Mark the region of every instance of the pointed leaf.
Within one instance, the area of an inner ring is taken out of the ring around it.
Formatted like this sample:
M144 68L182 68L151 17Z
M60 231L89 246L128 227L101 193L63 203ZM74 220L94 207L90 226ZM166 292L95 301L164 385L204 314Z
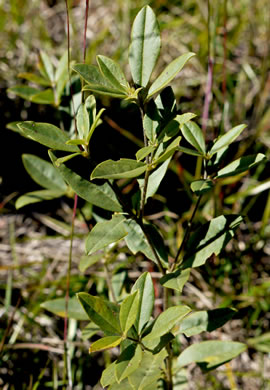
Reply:
M142 339L146 341L154 339L162 336L169 332L175 325L176 324L182 320L191 310L188 306L180 305L182 306L174 306L167 309L159 315L155 321L150 333L146 335L146 336Z
M165 359L167 356L167 354L165 347L161 352L154 355L152 353L145 351L143 353L142 359L138 368L134 372L129 375L128 379L133 389L140 390L147 390L148 386L152 384L154 385L154 389L157 389L157 381L162 377L161 368Z
M115 88L100 72L99 68L95 66L91 65L83 64L77 64L72 67L87 83L83 89L84 90L90 90L94 92L115 97L121 98L125 98L127 95L122 88L120 89Z
M169 288L182 292L183 288L185 284L189 278L190 274L190 268L189 268L182 270L178 270L174 272L164 275L160 280L160 282L164 287Z
M120 67L116 62L109 58L98 54L97 59L98 65L100 69L101 72L110 83L113 86L117 89L122 89L125 93L129 87L129 85L127 81L123 72Z
M27 122L22 122L18 124L20 129L27 137L32 139L50 148L64 151L75 152L79 152L79 147L71 145L66 145L66 143L69 139L68 135L61 130L57 127L51 124L45 123L41 123L26 121Z
M95 264L104 256L104 253L102 252L91 256L87 256L85 255L81 257L79 265L79 269L81 272L85 272L86 269Z
M148 181L148 183L146 195L146 200L150 197L152 197L157 191L161 182L164 177L166 173L171 160L170 156L164 163L160 165L160 167L150 174Z
M94 205L102 208L106 210L114 211L119 212L123 210L117 199L116 196L111 188L107 182L101 185L97 185L89 182L74 172L63 164L62 164L57 168L62 175L65 180L76 193L82 198ZM49 156L54 164L56 160L56 156L49 150Z
M195 122L189 121L188 122L180 126L183 135L188 142L200 153L205 154L206 152L206 148L205 143L204 136L201 129L200 128Z
M158 24L154 13L149 6L144 6L137 15L132 26L131 37L131 43L129 49L129 63L133 80L135 84L144 87L146 87L150 78L158 58L160 50L160 34Z
M154 157L154 162L155 164L159 164L170 158L175 152L177 149L178 151L180 140L181 140L181 136L180 136L176 138L171 142L169 144L161 153L159 149L158 149ZM162 147L164 146L162 145L161 145Z
M133 178L139 176L144 173L147 167L146 163L139 162L135 160L129 159L121 159L117 161L108 160L101 163L94 169L91 175L91 179L98 179L96 178L105 179L112 179L129 178Z
M210 191L214 186L213 181L209 179L205 180L197 180L192 182L190 186L192 191L198 196L202 195Z
M137 151L136 156L137 161L141 161L142 160L151 153L155 150L155 146L149 145L151 146L147 146L142 148Z
M66 193L65 192L57 190L41 190L37 191L29 192L19 197L16 201L15 205L16 209L22 208L23 207L29 204L41 202L46 200L50 200L58 198L64 195Z
M185 147L179 146L177 150L178 150L184 153L195 156L202 157L204 156L204 154L195 150L196 149L190 149Z
M153 310L155 297L154 290L153 282L151 276L149 272L144 272L137 280L133 286L131 292L139 290L139 305L137 318L134 325L139 335L146 324L147 324L150 319Z
M45 309L52 313L53 313L61 317L65 317L66 313L66 299L64 298L59 298L51 300L50 300L43 302L40 306ZM77 297L73 297L68 299L68 318L73 318L79 320L88 320L88 317L76 298Z
M217 172L217 176L214 178L222 178L230 176L234 176L246 171L250 169L266 159L265 155L264 155L260 153L259 154L247 156L242 157L234 161L228 165Z
M108 336L100 339L91 344L89 351L91 353L116 347L117 346L121 343L122 339L122 337L120 336Z
M126 378L139 367L139 365L142 359L142 351L140 345L138 345L132 344L123 351L117 360L115 366L114 365L115 370L115 374L116 378L119 383Z
M110 244L116 242L120 240L127 235L127 233L124 227L124 222L125 218L121 215L114 215L111 220L104 222L98 222L90 232L86 239L86 254L90 255L99 250L106 247Z
M122 303L120 307L120 313L119 315L121 328L124 334L125 335L135 322L137 316L139 305L140 296L138 291L135 291L134 293L126 297Z
M44 188L56 190L64 192L67 190L67 186L65 182L60 174L54 166L50 163L34 155L30 154L23 154L22 157L23 163L25 168L32 179Z
M54 82L54 69L51 61L49 56L43 51L40 51L40 57L43 67L44 70L46 75L51 82Z
M78 293L77 296L83 308L90 319L92 321L99 326L102 331L115 335L116 334L121 335L121 330L119 320L119 306L103 299L86 293Z
M119 383L115 383L111 385L108 389L109 390L134 390L134 389L129 383L128 378L125 379Z
M68 68L68 51L64 52L64 53L60 59L59 63L58 63L55 75L56 89L56 93L58 101L58 105L64 89L69 79Z
M180 72L188 60L196 54L194 53L186 53L177 58L171 62L157 78L153 83L150 88L148 92L147 99L148 99L156 93L160 91L162 89L173 80L176 75Z
M208 370L229 361L240 354L246 350L246 345L238 342L222 341L217 341L211 340L209 341L204 341L199 343L195 343L190 346L183 351L180 355L178 359L178 366L182 367L186 365L194 362L199 363L204 363L204 368Z
M212 155L218 152L218 151L226 146L231 144L242 132L247 126L248 125L242 124L233 128L223 135L216 140L216 141L209 152L210 155Z
M230 215L224 216L222 215L215 218L205 224L194 233L192 235L188 243L187 250L181 269L192 268L197 267L205 263L208 258L213 254L218 255L234 235L234 232L243 220L242 216L234 215Z

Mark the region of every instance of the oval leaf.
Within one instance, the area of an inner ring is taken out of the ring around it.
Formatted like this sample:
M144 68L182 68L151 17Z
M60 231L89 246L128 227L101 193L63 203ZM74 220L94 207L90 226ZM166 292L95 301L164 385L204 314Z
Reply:
M162 89L173 80L176 75L180 72L188 60L193 57L196 53L186 53L177 58L171 62L157 78L153 83L150 88L148 92L147 99L148 99Z
M230 144L238 137L247 126L248 125L242 124L233 128L223 135L216 140L216 141L209 152L209 153L211 156L216 153L221 149Z
M158 338L167 333L176 325L176 323L180 322L191 310L188 306L180 305L182 306L174 306L167 309L159 315L155 321L150 333L146 335L143 339L143 340L147 341L152 340Z
M199 363L204 363L204 369L210 369L216 367L224 363L229 361L240 354L246 350L246 345L238 342L222 341L217 341L211 340L209 341L204 341L200 343L195 343L189 347L184 350L180 355L178 359L178 367L182 367L186 365L194 362Z
M134 21L131 33L131 43L129 49L129 62L134 83L145 88L148 83L158 58L160 50L160 34L158 24L154 13L149 6L144 6L137 15Z
M134 293L125 298L120 307L120 313L119 315L121 328L124 334L125 335L135 322L137 315L139 306L139 302L140 298L139 295L139 291L135 291Z
M108 160L103 162L96 167L93 171L91 175L91 179L98 179L96 178L105 179L112 179L129 178L133 178L141 175L146 170L147 166L146 164L130 159L121 159L118 161Z
M45 123L41 123L26 121L27 122L22 122L18 124L21 131L29 138L33 139L33 140L42 144L50 148L64 151L75 152L79 152L79 147L72 145L65 145L69 138L67 134L57 127L51 124Z
M45 309L52 313L53 313L61 317L65 317L66 313L66 299L64 298L59 298L51 300L50 300L43 302L40 306ZM79 320L88 320L88 317L76 298L77 297L73 297L68 299L68 318L71 318Z
M102 208L106 210L114 211L119 212L123 210L117 199L116 196L111 188L107 182L101 185L97 185L89 182L74 172L63 164L62 164L57 168L63 177L73 190L82 198L94 205ZM49 155L51 159L54 164L57 159L55 155L49 150Z
M89 351L91 353L102 350L113 348L117 346L121 343L122 339L121 337L117 336L108 336L100 339L95 342L90 346Z
M121 215L114 215L111 220L105 222L101 222L97 223L88 235L86 239L86 251L89 256L98 250L108 246L110 244L118 241L128 234L127 233L124 227L124 222L125 218Z
M266 156L260 153L259 154L247 156L242 157L234 161L228 165L217 172L217 174L216 178L222 178L230 176L234 176L246 171L255 166L261 162L265 160Z
M102 331L115 335L116 334L121 335L121 331L118 312L119 312L119 306L103 299L86 293L78 293L77 296L83 308L90 319L92 321L99 326Z
M204 136L201 129L200 128L195 122L189 121L184 124L180 126L183 135L188 142L200 153L204 155L206 152L206 148L205 143Z
M62 177L55 167L50 163L34 155L30 154L23 154L22 157L23 163L26 170L33 180L43 187L50 189L57 190L65 192L67 188L66 184Z
M133 292L139 290L139 305L137 318L134 325L139 335L146 324L147 324L150 319L153 310L155 297L154 293L154 289L153 282L151 276L149 272L145 272L139 277L133 286L131 291Z

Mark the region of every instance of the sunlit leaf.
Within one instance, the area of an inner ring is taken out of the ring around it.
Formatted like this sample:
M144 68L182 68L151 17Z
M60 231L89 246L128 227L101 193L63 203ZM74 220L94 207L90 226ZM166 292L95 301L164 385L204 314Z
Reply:
M98 65L100 69L100 70L106 78L111 84L113 86L117 89L122 89L125 93L129 87L129 85L125 77L123 72L120 67L116 62L109 58L98 54L97 59Z
M79 269L81 272L85 272L86 269L95 264L105 255L102 253L97 253L97 254L89 256L84 255L84 256L81 257L79 265Z
M30 97L30 100L35 103L40 104L53 104L55 103L55 99L53 91L51 88L49 88L45 90L35 94Z
M42 77L32 73L26 72L21 72L23 73L19 73L18 76L19 77L34 83L44 86L50 86L51 84L51 82L47 80Z
M46 301L41 304L41 307L61 317L65 317L66 313L66 299L64 298L59 298L55 299ZM73 297L68 299L68 318L73 318L79 320L86 320L89 318L88 317L76 298L77 297Z
M206 152L206 147L203 133L199 126L195 123L195 122L189 121L184 124L180 126L183 135L188 142L200 153L204 155Z
M154 13L149 6L144 6L137 15L132 26L131 37L131 43L129 49L129 63L133 80L135 84L146 88L158 58L160 49L160 34L158 24Z
M135 160L129 159L124 159L124 158L117 161L109 160L103 162L98 165L93 171L91 175L91 179L114 179L127 178L131 178L139 176L144 173L147 167L146 163L139 162Z
M137 315L139 307L140 299L139 292L138 290L133 293L132 294L127 296L121 304L120 308L120 312L119 315L121 328L124 334L126 335L128 331L132 326L135 322Z
M25 168L34 181L43 187L49 189L65 192L67 188L66 184L62 177L55 167L50 163L34 155L28 154L23 154L22 157L23 163Z
M16 209L18 209L30 204L58 198L64 195L66 193L65 192L57 190L39 190L37 191L29 192L21 196L16 200L15 205Z
M111 220L103 222L98 222L93 228L87 236L85 246L87 254L90 255L98 250L106 247L110 244L116 242L120 240L127 235L127 233L124 226L124 222L125 218L121 215L114 215Z
M77 298L78 298L83 308L90 319L93 322L100 327L100 329L106 333L109 333L113 335L121 335L121 330L119 320L119 306L103 299L102 298L85 293L77 293Z
M105 183L101 185L98 185L91 183L74 172L63 164L62 164L57 168L62 175L65 180L76 193L83 199L94 205L102 208L106 210L115 211L122 211L122 208L109 184ZM57 160L55 155L49 150L49 155L53 163Z
M153 83L150 88L148 92L147 99L148 99L153 95L158 92L162 89L173 80L176 75L181 71L183 67L189 59L195 55L195 53L186 53L177 58L171 62L157 78Z
M233 128L223 135L218 138L212 147L209 152L210 155L212 155L216 153L221 149L230 144L238 137L247 126L248 125L242 124Z
M265 160L265 158L266 158L264 154L259 153L259 154L247 156L242 157L234 161L228 165L217 172L217 174L216 178L222 178L230 176L234 176L239 174L248 170Z
M139 334L140 334L142 330L149 320L151 316L153 310L155 297L154 294L154 288L152 279L150 273L144 272L136 281L131 290L133 292L139 290L139 305L137 318L134 325Z
M117 346L121 343L122 339L121 336L107 336L98 340L91 344L89 351L91 353L99 351L108 349L113 348Z
M42 69L45 73L49 81L54 82L54 68L49 56L48 57L47 53L41 50L40 53L40 57L42 68Z
M78 134L81 139L86 139L89 131L90 129L89 117L87 109L85 104L83 102L80 106L76 117L77 123Z
M140 363L142 359L142 351L140 345L132 344L123 351L117 360L114 366L116 379L119 383L129 376L133 372L138 368Z
M202 195L208 192L212 189L214 185L212 180L208 179L206 180L197 180L192 182L190 186L192 191L198 196Z
M182 292L183 288L185 284L189 278L190 274L190 268L186 268L188 269L181 270L177 270L173 272L167 274L163 276L160 280L160 282L164 287L169 288Z
M246 350L246 345L238 342L224 341L218 341L211 340L209 341L204 341L199 343L195 343L190 346L183 351L180 355L178 359L178 365L181 367L189 364L194 362L199 363L204 363L202 367L208 370L216 367L224 363L229 361L240 354Z
M27 121L25 122L20 122L18 125L21 130L27 137L32 139L50 148L64 151L75 152L79 152L79 147L72 145L66 145L66 143L69 139L68 135L60 129L52 124L46 123L40 123Z
M26 100L31 100L31 97L40 92L40 90L36 88L31 87L24 85L19 85L12 87L7 90L9 92L11 92L20 97Z

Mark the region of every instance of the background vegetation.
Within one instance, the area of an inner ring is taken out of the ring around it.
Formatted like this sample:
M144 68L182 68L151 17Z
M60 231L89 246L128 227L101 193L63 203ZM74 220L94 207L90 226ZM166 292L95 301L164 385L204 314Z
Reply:
M52 315L40 306L43 301L63 296L65 290L72 201L67 199L29 206L17 212L14 206L16 196L39 188L25 173L21 159L21 153L33 153L47 159L45 150L5 128L6 123L17 120L32 120L68 123L68 118L49 105L30 103L5 90L24 81L16 76L25 71L37 72L39 49L46 52L55 64L67 48L65 1L10 1L0 5L0 75L2 123L1 162L1 239L0 250L1 302L1 341L0 385L6 389L58 388L62 387L63 353L63 319ZM152 2L119 0L114 2L97 0L90 3L87 36L87 63L94 63L96 54L102 54L112 57L125 67L127 63L127 49L131 23L136 13L143 5L148 4L154 9L160 24L163 46L157 71L177 56L188 51L197 53L191 65L187 66L173 85L181 112L191 111L198 115L198 123L206 127L207 137L210 142L220 131L225 131L239 123L245 123L249 126L235 145L234 156L263 152L269 158L270 132L270 26L269 21L270 5L268 0L211 1L197 0L175 1L157 0ZM270 192L269 163L266 162L246 175L233 180L224 188L216 188L216 196L202 204L200 216L206 218L215 208L217 215L220 208L245 215L245 221L238 233L237 238L222 257L212 259L210 263L192 274L192 284L187 284L184 293L197 309L233 306L239 311L232 322L218 333L218 337L229 337L247 343L250 349L225 368L202 377L200 372L192 366L190 374L195 379L190 388L199 389L266 389L269 384L269 355L270 350L269 317ZM196 169L191 160L179 153L174 157L168 177L155 200L145 211L149 219L155 219L166 236L169 244L171 236L182 237L182 228L188 220L192 197L187 188ZM106 107L105 117L95 137L96 157L105 158L134 157L134 146L141 136L141 131L134 125L137 113L131 105L124 105L117 101L100 98L98 105ZM94 211L80 200L76 221L71 288L72 293L94 289L99 295L107 294L106 278L98 263L84 270L77 268L83 252L83 238L95 217ZM81 321L73 320L69 330L69 338L73 343L72 367L77 389L92 389L96 384L104 363L100 355L88 355L88 343ZM82 61L85 5L83 1L69 1L70 11L72 60ZM137 277L138 272L133 259L125 259L125 263L117 263L107 269L116 287L125 279L127 283ZM202 122L207 85L209 86L209 63L213 63L213 80L207 125ZM133 192L132 182L122 182L123 192ZM173 189L171 197L163 198L169 185ZM140 271L150 267L141 258ZM99 147L105 136L106 148Z

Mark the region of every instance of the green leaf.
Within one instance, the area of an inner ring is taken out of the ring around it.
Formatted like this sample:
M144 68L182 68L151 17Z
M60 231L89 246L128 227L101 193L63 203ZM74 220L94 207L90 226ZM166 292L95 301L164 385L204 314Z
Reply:
M134 389L129 383L128 378L124 379L121 383L115 383L111 385L108 389L109 390L134 390Z
M26 72L21 72L23 73L19 73L18 76L19 77L34 83L44 86L49 86L51 85L50 81L47 80L42 77L32 73Z
M140 292L136 291L134 293L126 297L122 303L120 307L120 313L119 315L121 328L124 334L125 335L135 322L137 316L139 305L140 298L139 293Z
M131 292L139 290L139 305L137 318L134 325L138 333L140 334L144 327L148 322L150 320L154 305L155 298L153 282L151 276L149 272L144 272L137 280L133 286Z
M185 147L179 146L177 150L178 150L184 153L195 156L202 157L204 156L204 154L193 149L190 149Z
M248 345L252 348L256 349L258 351L265 353L270 353L270 332L265 332L267 333L264 333L259 336L253 338L249 338L247 341Z
M129 88L129 85L127 81L123 72L120 67L116 62L109 58L98 54L97 59L98 65L101 72L110 83L111 85L117 89L121 90L121 88L125 94Z
M26 170L33 180L40 185L45 188L63 192L67 191L67 186L65 182L60 174L54 166L50 163L34 155L30 154L23 154L22 159L24 166Z
M65 194L65 192L57 190L39 190L37 191L29 192L21 196L16 200L15 205L16 209L22 208L23 207L29 204L41 202L46 200L50 200L61 197Z
M26 100L27 100L31 101L31 97L40 92L40 90L39 89L23 85L18 85L8 89L7 91L13 93L18 96Z
M43 302L40 306L54 314L55 314L61 317L65 317L66 311L66 299L64 298L58 298L56 299L50 300ZM68 318L73 318L79 320L88 320L88 317L76 298L77 297L73 297L68 299Z
M237 200L246 198L248 196L254 196L259 194L264 191L266 191L270 189L270 178L266 180L261 182L258 181L252 182L252 185L247 187L244 191L240 191L229 196L224 199L224 203L228 204L232 204L236 202Z
M92 321L99 326L102 331L115 335L116 334L121 335L121 330L119 320L119 306L103 299L86 293L77 293L77 298L78 298L83 308L90 319Z
M199 363L204 363L203 367L207 370L218 366L224 363L229 361L240 354L246 350L246 345L238 342L222 341L217 341L212 340L208 341L204 341L199 343L195 343L190 346L183 351L180 355L178 359L178 365L182 367L194 362Z
M185 284L189 278L190 274L190 268L187 268L183 270L176 270L175 272L169 273L163 276L160 280L160 282L164 287L169 288L182 292L183 288Z
M127 95L122 88L120 89L115 88L103 75L100 71L99 68L93 65L81 64L77 64L73 66L74 71L75 71L86 81L87 85L84 86L83 90L89 90L97 93L119 98L125 98Z
M149 145L151 146L147 146L142 148L137 151L136 156L137 161L141 161L142 160L151 153L155 150L155 146Z
M85 272L86 269L95 264L104 256L104 253L100 253L90 256L85 256L85 255L81 257L79 265L79 269L81 272Z
M51 124L45 123L41 123L26 121L27 122L22 122L18 124L21 131L29 138L33 139L33 140L42 144L50 148L64 151L75 152L79 152L79 147L71 145L66 145L66 143L69 139L68 135L61 130L57 127Z
M107 336L98 340L91 344L89 351L91 353L116 347L117 346L121 343L122 339L122 337L120 336Z
M180 140L181 140L181 136L180 136L176 138L171 142L169 144L162 152L160 151L162 150L158 149L154 157L154 159L153 163L155 164L159 164L170 158L174 154L177 149L178 151ZM163 147L163 145L159 145L162 147Z
M180 306L174 306L167 309L159 315L155 321L150 333L147 334L143 339L143 341L147 341L155 339L160 337L171 331L173 327L185 317L191 310L189 307L182 305Z
M186 317L184 319L181 323L179 329L179 333L184 333L188 337L193 336L199 334L204 331L208 331L210 332L222 326L229 320L234 316L236 311L228 308L223 308L207 311L198 311L190 314Z
M210 191L214 186L213 181L209 179L205 180L197 180L192 182L190 186L192 191L198 196L202 195Z
M76 118L77 122L77 126L79 138L84 139L86 139L88 135L89 129L90 131L89 115L85 104L83 103L82 103L79 108L78 111Z
M103 370L102 375L100 381L102 387L106 387L115 383L116 383L115 373L115 369L116 361L115 361L109 365Z
M100 331L99 327L95 324L91 322L89 322L82 330L82 332L81 336L82 340L88 340L90 339ZM86 315L85 313L84 311L84 315ZM81 307L81 304L80 307L83 310ZM87 318L88 320L88 317Z
M157 78L153 83L150 88L148 92L147 99L148 99L162 89L173 80L176 75L180 72L188 60L193 57L196 53L185 53L177 58L171 62Z
M213 146L212 147L209 152L210 156L211 156L216 153L221 149L230 144L238 137L247 126L248 125L242 124L233 128L223 135L217 139Z
M65 180L76 193L82 198L94 205L102 208L106 210L119 212L123 210L117 199L116 196L111 188L107 182L101 185L97 185L89 182L74 172L63 164L62 164L57 168L62 175ZM57 160L55 155L49 150L49 155L53 163Z
M50 88L35 94L30 97L30 100L35 103L40 104L55 104L54 94L52 89Z
M178 115L173 119L179 123L179 126L186 124L188 122L195 117L196 117L196 114L192 113L188 113L190 112L182 114L180 115Z
M59 104L61 96L66 85L69 79L68 68L68 51L65 51L60 60L57 67L55 75L56 89L56 93L58 101L58 105Z
M132 26L131 37L131 43L129 49L129 63L133 80L135 84L146 88L156 63L159 55L161 42L160 41L160 34L158 24L154 13L149 6L144 6L137 15Z
M54 80L54 70L53 65L49 57L44 51L40 51L40 57L42 65L43 70L44 70L46 75L49 81L50 80L53 84Z
M137 345L133 344L129 346L121 353L121 354L117 360L115 365L114 366L115 372L115 376L118 383L119 383L131 375L131 373L135 371L139 366L140 363L142 359L142 351L140 345Z
M150 174L148 179L148 183L146 195L146 200L150 197L152 197L157 191L161 182L164 177L166 173L171 160L170 156L164 163L160 165L160 167ZM142 188L144 184L140 185ZM143 180L142 178L143 182L144 183L144 178Z
M264 155L260 153L259 154L247 156L242 157L234 161L228 165L217 172L217 176L214 178L222 178L230 176L234 176L246 171L250 169L266 159L265 155Z
M99 250L106 247L110 244L116 242L120 240L127 235L127 233L124 227L124 222L125 218L121 215L114 215L111 220L104 222L98 222L90 232L86 239L86 254L90 255Z
M75 153L69 154L63 157L57 159L54 164L57 169L61 164L62 164L72 159L77 156L81 155L81 152L77 152ZM70 144L68 141L67 144Z
M180 126L183 135L188 142L200 153L204 155L206 152L206 148L205 143L204 136L200 128L195 122L189 121L184 124Z
M135 253L141 252L148 258L155 262L157 261L150 246L146 239L141 227L133 220L130 219L125 221L125 227L128 233L128 234L125 238L126 243L128 247L134 255ZM164 246L164 241L154 226L150 225L143 225L149 235L151 239L152 243L155 248L160 259L163 265L166 267L168 266L168 257L166 249Z
M234 232L243 220L242 216L234 215L230 215L224 216L222 215L215 218L205 224L194 233L191 236L187 246L187 252L184 257L184 261L181 265L181 269L198 267L205 263L208 258L213 254L218 255L234 235Z
M139 176L144 173L147 167L145 163L135 161L137 160L128 159L121 159L117 161L108 160L101 163L94 169L91 175L91 179L112 179L129 178L133 178Z
M161 352L154 355L150 352L144 351L142 355L142 359L138 368L134 372L130 374L128 379L133 389L140 390L147 390L149 385L154 384L154 389L158 389L156 381L162 377L161 368L165 359L167 357L167 353L165 347Z

